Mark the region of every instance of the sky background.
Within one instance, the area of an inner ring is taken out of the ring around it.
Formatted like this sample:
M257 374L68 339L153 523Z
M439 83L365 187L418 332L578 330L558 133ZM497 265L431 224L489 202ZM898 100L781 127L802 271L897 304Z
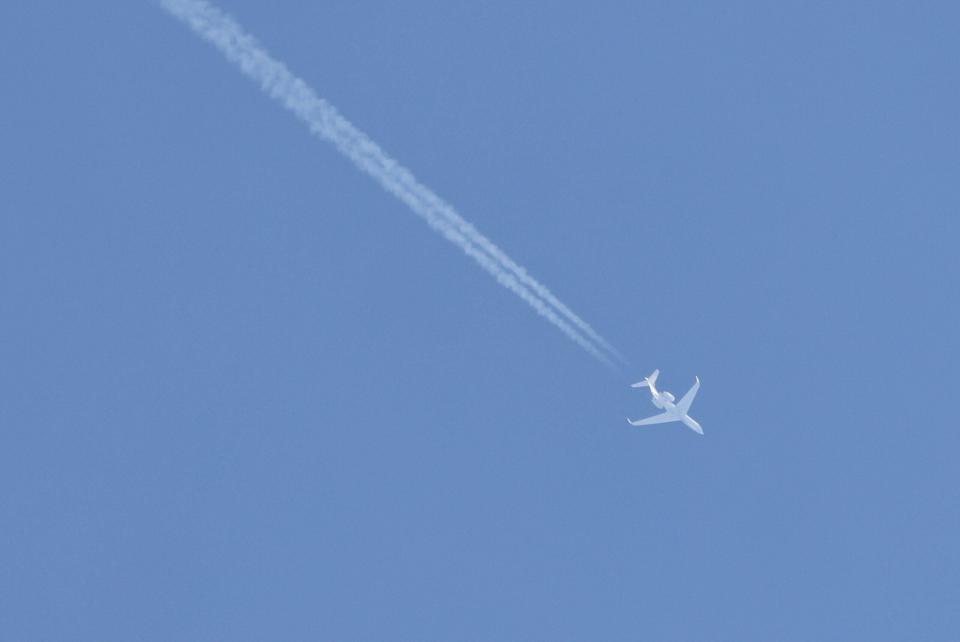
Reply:
M960 523L958 391L958 58L956 3L812 2L323 2L223 0L220 4L280 59L572 307L631 360L622 371L607 370L489 277L152 2L4 3L0 9L0 117L0 638L12 640L956 640L960 634ZM656 367L662 387L680 396L699 374L703 385L691 413L705 428L702 438L678 424L631 429L623 419L655 413L647 394L627 387Z

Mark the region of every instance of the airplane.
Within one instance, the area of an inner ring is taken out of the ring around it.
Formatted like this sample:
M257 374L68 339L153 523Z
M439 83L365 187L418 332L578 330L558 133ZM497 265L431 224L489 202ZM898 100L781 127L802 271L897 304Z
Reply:
M683 397L677 402L670 392L656 390L655 384L659 373L658 369L642 381L631 385L634 389L648 387L651 392L653 405L664 410L663 413L640 420L633 421L628 418L627 422L634 426L638 426L680 421L697 433L703 435L703 431L700 425L687 414L700 386L700 382L698 376L695 383Z

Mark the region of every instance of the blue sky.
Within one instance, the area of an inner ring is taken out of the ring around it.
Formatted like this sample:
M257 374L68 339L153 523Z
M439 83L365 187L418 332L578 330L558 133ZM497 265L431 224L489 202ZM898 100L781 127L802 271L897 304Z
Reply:
M150 2L79 4L7 3L0 11L4 185L0 235L0 620L8 639L672 640L957 639L960 574L957 453L958 259L957 8L951 3L687 3L257 2L226 0L221 3L276 56L536 276L628 356L631 366L612 372L591 359L263 94L210 47ZM681 394L698 374L704 383L693 410L706 436L673 425L633 430L623 420L655 411L629 384L656 368L664 388Z

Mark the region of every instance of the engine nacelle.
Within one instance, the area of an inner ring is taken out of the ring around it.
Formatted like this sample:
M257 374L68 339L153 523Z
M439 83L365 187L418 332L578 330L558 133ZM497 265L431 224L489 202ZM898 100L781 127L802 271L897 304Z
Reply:
M654 398L654 405L660 408L665 407L665 402L669 402L671 403L675 402L675 397L669 392L664 391L660 393L659 399Z

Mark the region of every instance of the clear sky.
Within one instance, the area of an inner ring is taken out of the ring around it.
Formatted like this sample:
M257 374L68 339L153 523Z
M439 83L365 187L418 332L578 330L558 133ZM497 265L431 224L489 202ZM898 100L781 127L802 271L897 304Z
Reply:
M960 634L960 498L957 359L960 108L956 3L748 2L323 2L223 0L220 4L292 70L542 281L630 358L629 368L607 370L485 274L157 5L144 2L4 3L0 11L2 97L0 262L0 638L14 640L956 640ZM656 368L663 388L681 395L699 374L703 385L691 413L705 428L702 438L678 424L631 429L623 419L655 413L645 393L627 386Z

